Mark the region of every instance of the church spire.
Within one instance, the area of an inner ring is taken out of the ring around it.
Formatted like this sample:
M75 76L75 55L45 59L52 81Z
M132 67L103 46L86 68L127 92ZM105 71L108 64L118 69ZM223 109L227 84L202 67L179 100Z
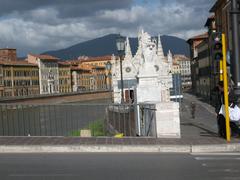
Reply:
M125 57L129 59L130 58L132 58L132 54L130 45L128 36L126 39L126 40L125 44L126 42L125 49Z
M158 35L158 41L157 54L162 60L164 59L164 55L161 41L160 35Z
M167 59L170 64L174 63L173 62L173 56L170 50L168 52Z

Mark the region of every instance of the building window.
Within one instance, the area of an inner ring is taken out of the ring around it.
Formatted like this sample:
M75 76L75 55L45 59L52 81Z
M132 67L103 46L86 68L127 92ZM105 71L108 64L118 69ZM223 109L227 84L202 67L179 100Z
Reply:
M4 80L4 86L9 87L13 86L12 85L12 84L11 80Z

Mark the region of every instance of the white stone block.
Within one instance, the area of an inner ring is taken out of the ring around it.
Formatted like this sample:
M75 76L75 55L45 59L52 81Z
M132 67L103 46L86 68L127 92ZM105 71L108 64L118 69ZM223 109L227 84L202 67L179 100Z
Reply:
M181 137L180 128L180 119L179 108L179 104L174 102L163 102L156 104L156 121L157 137L160 138L179 138Z

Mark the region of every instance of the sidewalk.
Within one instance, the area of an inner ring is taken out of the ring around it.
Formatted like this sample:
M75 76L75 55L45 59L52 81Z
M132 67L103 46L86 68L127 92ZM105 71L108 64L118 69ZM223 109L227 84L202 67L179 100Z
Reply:
M228 143L223 139L218 137L217 135L216 114L215 116L214 108L206 103L202 102L195 97L189 94L184 94L184 99L181 105L181 139L167 139L145 138L138 137L134 138L121 138L121 139L109 137L89 138L67 137L0 137L0 153L35 153L66 152L161 152L184 153L218 152L240 152L240 138L232 138L230 143ZM190 106L191 102L196 103L196 117L192 120L190 112Z

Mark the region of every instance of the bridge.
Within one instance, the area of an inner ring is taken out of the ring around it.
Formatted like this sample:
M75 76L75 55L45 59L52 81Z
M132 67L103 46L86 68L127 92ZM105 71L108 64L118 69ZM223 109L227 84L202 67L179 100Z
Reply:
M90 92L73 93L61 94L43 95L33 96L21 97L1 98L0 100L0 104L46 104L59 104L66 103L92 101L96 101L96 102L105 100L109 102L111 102L112 96L112 92L108 91L92 91Z

